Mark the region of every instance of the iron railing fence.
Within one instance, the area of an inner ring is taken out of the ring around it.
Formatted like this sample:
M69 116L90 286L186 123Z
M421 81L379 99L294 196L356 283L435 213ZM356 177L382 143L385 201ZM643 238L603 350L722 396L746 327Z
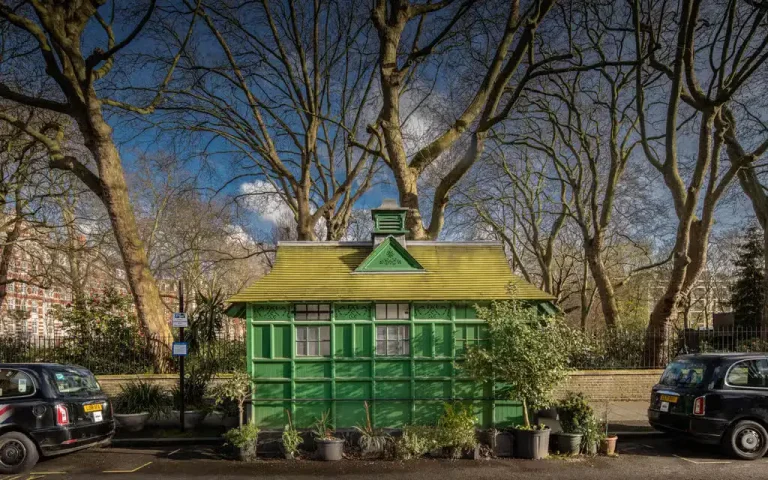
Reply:
M768 352L768 328L736 328L712 330L681 330L670 328L653 331L617 328L583 332L578 330L573 331L575 348L570 361L572 368L588 370L661 368L679 355L689 353L728 352ZM21 362L50 362L81 365L100 375L119 374L172 373L177 371L178 362L171 354L172 338L133 336L90 336L86 338L74 337L17 337L5 335L0 338L0 363ZM203 362L220 372L246 369L246 349L244 335L231 336L200 343L188 358L189 362Z
M729 353L768 352L768 328L746 327L701 330L695 329L677 329L671 327L655 330L618 328L576 333L580 343L571 359L572 367L580 369L638 369L661 368L679 355L697 353Z
M0 336L0 363L46 362L78 365L87 368L97 375L139 374L150 373L172 373L178 370L178 360L171 355L171 346L175 339L152 336L110 336L64 337L45 337L11 336ZM190 353L189 362L205 360L207 365L221 372L246 369L246 349L244 336L231 336L202 343Z

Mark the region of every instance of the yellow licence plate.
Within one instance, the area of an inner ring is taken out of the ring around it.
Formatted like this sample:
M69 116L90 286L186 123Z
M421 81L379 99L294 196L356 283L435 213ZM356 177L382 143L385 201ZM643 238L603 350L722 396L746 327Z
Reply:
M102 404L90 404L88 405L84 405L84 410L86 413L93 412L102 411Z
M660 398L661 401L671 403L677 403L679 397L672 395L661 395Z

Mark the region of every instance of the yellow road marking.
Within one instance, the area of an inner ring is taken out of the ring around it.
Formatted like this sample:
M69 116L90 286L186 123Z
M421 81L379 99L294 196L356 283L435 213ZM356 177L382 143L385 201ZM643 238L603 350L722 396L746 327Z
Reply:
M25 480L34 480L38 479L43 478L43 475L39 475L35 476L36 475L31 475Z
M153 463L154 462L149 462L136 468L132 470L119 470L103 471L103 473L134 473L143 468L144 468Z
M180 451L181 451L181 448L175 450L174 451L169 453L166 458L167 458L171 456Z
M15 475L17 476L7 477L4 479L1 480L15 480L21 477L21 475Z
M730 464L733 462L729 461L697 461L680 456L676 455L672 455L675 457L694 464Z

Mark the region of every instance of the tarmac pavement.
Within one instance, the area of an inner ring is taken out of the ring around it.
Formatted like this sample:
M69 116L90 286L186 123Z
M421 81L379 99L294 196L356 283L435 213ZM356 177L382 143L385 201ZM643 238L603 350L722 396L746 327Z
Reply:
M720 479L735 480L768 478L768 458L753 462L738 461L723 456L717 447L698 445L686 439L661 437L639 436L620 441L617 457L554 457L541 461L509 459L467 460L450 461L425 459L407 462L350 460L332 463L309 460L262 460L252 463L241 463L225 459L216 447L169 447L150 449L107 448L89 450L41 461L32 472L22 475L0 475L0 480L139 479L162 478L193 478L236 479L251 477L286 480L320 478L401 480L412 479L417 480L552 479L637 480Z

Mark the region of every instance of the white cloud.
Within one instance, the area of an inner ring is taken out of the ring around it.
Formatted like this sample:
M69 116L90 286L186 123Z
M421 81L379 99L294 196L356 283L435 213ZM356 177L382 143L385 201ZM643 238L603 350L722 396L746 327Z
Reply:
M292 218L293 214L290 208L278 193L274 186L267 182L260 180L242 184L240 188L241 194L244 195L243 203L245 207L259 215L264 220L276 224L281 220L288 218Z

